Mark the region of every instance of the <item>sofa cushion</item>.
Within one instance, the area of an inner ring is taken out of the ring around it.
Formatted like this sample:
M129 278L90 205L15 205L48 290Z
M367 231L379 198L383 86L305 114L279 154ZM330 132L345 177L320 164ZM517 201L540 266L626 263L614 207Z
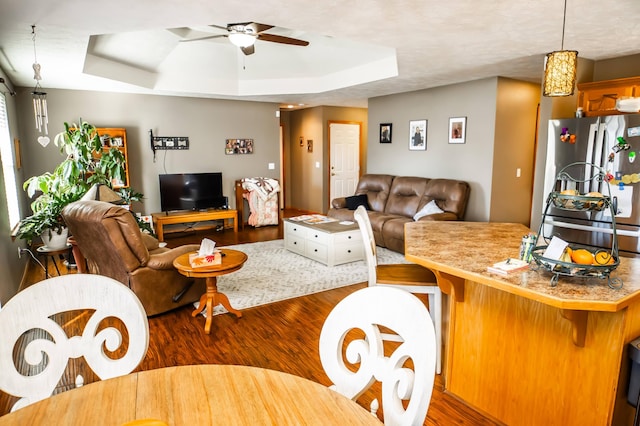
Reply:
M386 222L397 217L396 215L390 215L383 212L372 211L367 211L376 242L379 246L386 247L383 236L383 227ZM407 220L411 220L410 218Z
M419 211L413 216L414 221L418 221L421 218L428 215L440 213L443 213L443 210L439 208L435 201L436 200L432 200L428 203Z
M385 208L394 177L393 175L372 174L362 175L359 181L354 195L367 194L368 202L371 210L382 212Z
M419 207L421 208L432 200L436 200L439 207L446 212L454 213L458 220L462 220L464 216L470 192L470 188L467 182L449 179L430 179L427 184Z
M398 215L410 218L419 210L419 206L427 184L430 179L421 177L412 177L398 176L393 181L388 199L384 210L385 214Z
M347 209L351 210L355 210L358 206L363 205L367 210L371 210L368 203L368 199L366 194L359 194L361 195L356 195L348 197L345 197L346 205Z
M404 228L406 223L411 223L413 222L412 218L397 216L385 221L381 232L385 247L396 252L401 253L405 253L404 238Z

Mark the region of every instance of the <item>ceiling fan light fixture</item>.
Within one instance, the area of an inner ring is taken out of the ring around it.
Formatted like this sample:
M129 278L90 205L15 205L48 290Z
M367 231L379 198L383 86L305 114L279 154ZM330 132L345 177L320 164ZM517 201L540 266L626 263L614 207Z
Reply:
M249 34L240 32L231 32L228 36L231 43L238 47L245 48L251 46L255 43L257 36L253 34Z

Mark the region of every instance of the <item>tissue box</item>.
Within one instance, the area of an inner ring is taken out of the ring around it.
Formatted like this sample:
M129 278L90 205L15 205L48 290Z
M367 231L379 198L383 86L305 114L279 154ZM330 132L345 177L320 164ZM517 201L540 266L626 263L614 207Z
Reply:
M203 267L219 265L222 263L222 257L220 251L215 251L213 254L200 256L198 253L193 253L189 255L189 261L192 268L196 268Z

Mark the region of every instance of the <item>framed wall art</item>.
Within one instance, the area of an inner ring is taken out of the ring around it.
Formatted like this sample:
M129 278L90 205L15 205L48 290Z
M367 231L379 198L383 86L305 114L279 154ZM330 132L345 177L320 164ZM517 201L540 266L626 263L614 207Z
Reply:
M151 136L151 140L153 145L153 150L185 150L189 149L189 137L171 137ZM109 135L104 135L107 136L106 144L112 146L123 146L123 141L122 137L113 137L109 139Z
M391 143L392 141L392 123L381 123L380 126L380 143Z
M449 119L449 144L464 144L466 139L466 117L454 117Z
M253 154L254 143L253 139L227 139L225 146L225 154L229 155L240 154Z
M307 140L307 151L311 153L312 151L313 153L313 140Z
M409 139L409 150L426 150L427 142L427 120L410 120Z

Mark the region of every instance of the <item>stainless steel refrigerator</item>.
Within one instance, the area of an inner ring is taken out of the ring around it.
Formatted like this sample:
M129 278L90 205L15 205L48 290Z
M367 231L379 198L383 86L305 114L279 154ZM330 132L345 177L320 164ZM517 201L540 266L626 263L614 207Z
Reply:
M561 191L567 189L576 189L582 194L594 191L611 196L613 201L619 254L625 256L640 257L640 164L640 160L636 160L636 155L640 157L640 114L634 114L555 120L549 120L548 140L544 192L545 201L550 191ZM544 217L544 232L546 236L557 236L568 242L595 247L611 248L611 211L570 211L549 206ZM589 163L585 165L569 167L568 171L578 182L567 179L558 179L559 172L568 165L577 162ZM623 184L612 184L592 178L601 171ZM590 167L588 164L594 164L600 168ZM547 207L545 202L543 210Z

